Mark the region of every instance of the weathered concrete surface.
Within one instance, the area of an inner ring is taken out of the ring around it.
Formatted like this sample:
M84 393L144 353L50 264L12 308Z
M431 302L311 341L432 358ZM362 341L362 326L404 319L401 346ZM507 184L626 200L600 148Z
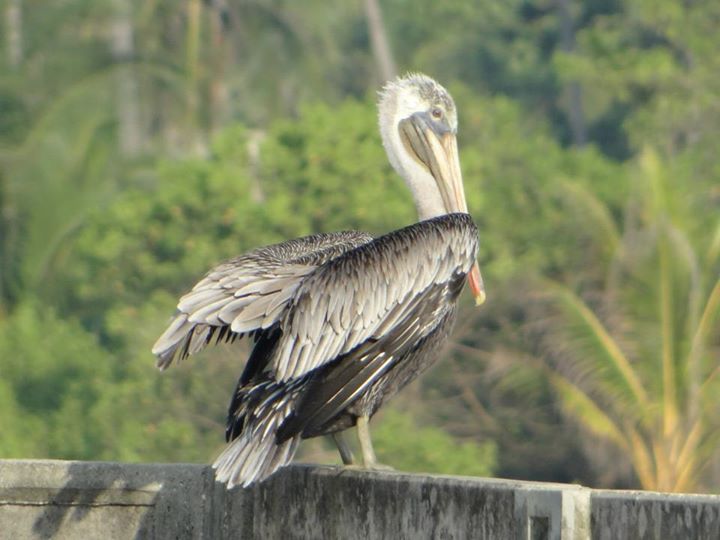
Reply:
M0 539L53 538L67 539L86 538L220 538L342 538L353 539L394 538L564 539L609 538L720 538L720 496L675 496L629 492L594 491L580 486L488 479L350 471L336 468L298 465L282 470L264 484L245 490L239 488L229 491L214 482L211 468L198 465L148 465L80 462L0 460Z
M720 540L720 496L668 494L654 492L594 490L591 497L591 507L592 538L599 540L620 540L631 539L635 540L694 539Z
M211 538L212 516L209 512L214 485L212 470L201 465L167 464L154 465L40 460L0 460L0 539L19 540L29 538L45 539L142 538Z
M482 539L514 538L585 539L589 528L589 514L585 511L579 519L575 515L575 498L580 494L579 498L589 503L589 489L568 485L516 482L504 480L345 471L336 468L299 466L290 468L240 497L246 505L245 511L226 516L221 533L228 534L235 530L243 530L250 538L286 538L291 534L299 538L337 538L360 539L385 538L477 538ZM242 524L231 525L233 516L245 516ZM538 519L545 534L537 536ZM570 523L564 523L563 509L567 510ZM536 518L533 537L532 518ZM230 491L230 499L237 494Z

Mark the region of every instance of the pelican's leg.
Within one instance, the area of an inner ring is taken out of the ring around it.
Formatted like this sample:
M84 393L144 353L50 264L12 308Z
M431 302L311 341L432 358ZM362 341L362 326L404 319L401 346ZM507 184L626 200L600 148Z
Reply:
M345 466L354 465L355 463L354 457L352 452L342 432L336 432L331 435L339 451L342 461Z
M375 469L392 470L392 467L391 467L378 463L371 441L369 429L369 416L359 416L356 423L358 439L360 444L364 468L369 469Z

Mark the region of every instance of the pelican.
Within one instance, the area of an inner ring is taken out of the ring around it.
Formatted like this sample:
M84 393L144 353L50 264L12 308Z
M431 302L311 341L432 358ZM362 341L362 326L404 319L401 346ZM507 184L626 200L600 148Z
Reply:
M457 114L453 98L440 84L423 74L410 74L387 84L379 95L379 124L382 141L392 166L408 185L418 210L419 222L376 238L359 231L317 234L256 249L216 266L179 301L175 317L152 349L162 370L213 342L250 337L255 342L229 405L226 433L228 445L215 462L216 479L229 487L247 486L266 478L292 460L301 439L332 434L345 465L355 465L354 457L340 432L356 425L363 468L380 468L371 443L368 421L382 404L431 365L448 337L456 315L456 302L466 280L478 305L486 298L477 261L478 231L467 209L456 142Z

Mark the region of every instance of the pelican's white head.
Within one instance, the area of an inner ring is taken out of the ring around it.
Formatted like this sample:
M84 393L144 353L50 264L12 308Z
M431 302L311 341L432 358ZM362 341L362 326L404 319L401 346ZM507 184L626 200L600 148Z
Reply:
M456 137L457 129L457 114L455 104L448 91L431 78L421 74L411 74L388 83L380 93L379 110L379 121L382 140L391 164L410 188L421 220L453 212L467 212L457 149Z
M429 77L421 74L410 74L387 83L380 94L379 107L379 121L382 140L392 166L403 178L412 192L420 220L457 212L468 213L464 190L457 146L457 113L454 101L445 88ZM470 287L479 304L484 300L484 291L478 267L476 263L468 276Z

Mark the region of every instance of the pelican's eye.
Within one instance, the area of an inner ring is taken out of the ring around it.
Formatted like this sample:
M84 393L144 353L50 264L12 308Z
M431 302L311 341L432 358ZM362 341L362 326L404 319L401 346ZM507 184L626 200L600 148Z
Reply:
M443 116L443 111L439 108L432 108L431 113L432 117L437 120L441 119Z

